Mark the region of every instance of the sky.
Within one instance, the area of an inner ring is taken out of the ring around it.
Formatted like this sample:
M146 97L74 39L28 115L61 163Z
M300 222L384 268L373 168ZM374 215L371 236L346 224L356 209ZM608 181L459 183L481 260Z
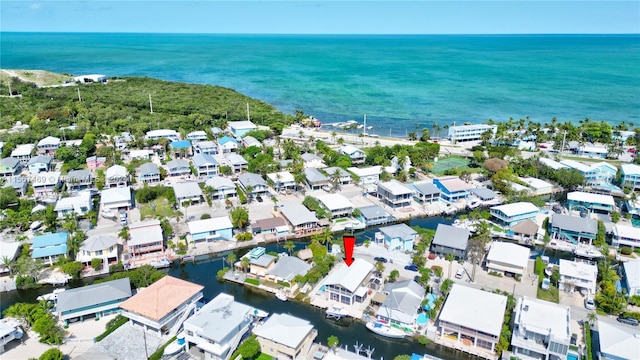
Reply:
M161 33L284 34L617 34L640 34L640 1L554 1L526 1L522 0L500 1L358 1L246 1L242 0L228 1L180 1L148 0L136 1L122 0L100 1L88 0L46 1L2 0L0 4L0 32L128 32Z

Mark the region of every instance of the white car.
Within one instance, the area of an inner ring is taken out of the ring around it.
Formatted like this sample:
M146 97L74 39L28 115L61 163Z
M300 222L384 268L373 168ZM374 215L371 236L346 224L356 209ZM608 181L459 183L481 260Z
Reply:
M595 302L593 298L589 297L588 296L585 300L585 308L589 310L591 310L595 309Z
M455 276L455 278L459 279L463 279L462 278L465 272L464 268L459 268L456 273Z

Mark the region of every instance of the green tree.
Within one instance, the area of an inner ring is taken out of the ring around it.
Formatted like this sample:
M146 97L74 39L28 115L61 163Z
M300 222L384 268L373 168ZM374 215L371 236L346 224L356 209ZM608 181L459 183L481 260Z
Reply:
M256 334L251 336L244 341L238 346L237 353L242 356L242 359L255 359L260 354L261 350L260 345L256 338Z
M234 265L237 259L236 254L234 253L230 253L227 257L226 259L227 263L232 270L234 270Z
M38 360L62 360L64 359L64 355L59 349L55 348L51 348L47 350L42 354L41 354Z
M327 342L328 347L333 349L337 347L339 343L339 340L337 336L333 335L332 335L328 337Z
M295 248L295 244L294 242L289 240L284 243L283 247L288 251L288 252L290 256Z
M403 355L398 355L392 360L410 360L411 358L411 356L410 355L402 354Z
M452 266L452 262L455 260L455 256L451 253L450 253L445 256L445 260L449 262L448 277L449 280L451 276Z
M393 269L390 273L388 278L389 280L389 282L395 282L396 280L399 276L400 275L398 270L397 269Z
M248 257L243 257L241 260L241 265L245 273L250 266L250 261Z
M78 253L80 249L87 237L86 233L82 230L78 230L68 237L67 244L68 252L70 259L75 260Z
M470 238L468 246L468 251L469 257L472 263L472 281L476 281L475 280L476 267L484 257L486 250L486 246L489 242L491 240L489 227L488 223L483 221L478 224L475 234Z
M236 207L231 211L231 215L232 223L235 227L241 229L245 229L246 227L249 223L249 214L246 208L242 207Z
M380 261L376 261L375 265L376 271L381 273L383 272L385 268L383 263Z

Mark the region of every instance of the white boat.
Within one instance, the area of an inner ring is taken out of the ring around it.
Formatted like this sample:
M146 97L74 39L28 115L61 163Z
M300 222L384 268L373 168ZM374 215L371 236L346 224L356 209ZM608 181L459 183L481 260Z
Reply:
M345 225L345 230L361 230L366 228L366 224L363 223L359 221L354 221Z
M35 299L39 301L41 300L48 301L56 301L59 293L63 292L67 289L63 288L57 288L59 289L55 289L52 293L44 294L40 296L39 296Z
M547 265L544 271L545 275L549 277L551 277L553 273L554 269L554 266L550 264L548 265Z
M165 347L164 351L164 355L172 355L176 354L181 351L185 348L185 337L183 333L181 332L176 336L176 340L175 340Z
M475 199L473 200L467 204L467 208L469 209L473 209L479 207L481 205L481 201Z
M154 259L150 260L150 262L149 264L155 268L165 268L170 266L171 264L171 260L166 257L162 257L164 258Z
M277 298L282 301L288 301L288 298L284 292L277 292L276 295Z
M326 316L332 318L336 318L338 319L349 315L348 311L342 307L331 305L326 310Z
M394 338L403 338L407 336L407 334L405 331L377 322L368 322L366 325L367 329L377 334L385 337Z
M251 314L257 318L264 318L268 316L269 314L268 312L258 309L254 308Z

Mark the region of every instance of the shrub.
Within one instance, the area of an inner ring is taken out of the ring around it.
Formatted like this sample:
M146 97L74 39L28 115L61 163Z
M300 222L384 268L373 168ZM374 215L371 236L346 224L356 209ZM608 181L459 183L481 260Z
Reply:
M66 263L60 267L63 272L69 275L74 279L78 279L81 271L82 271L83 267L83 265L79 262L68 262Z
M98 271L102 269L103 261L103 259L99 258L95 258L91 260L91 265L94 270Z
M42 354L40 356L37 360L62 360L64 359L64 355L59 349L55 348L50 348Z
M41 284L37 283L35 279L33 277L29 276L18 276L16 279L16 287L19 289L27 289L38 288L42 286Z
M125 317L121 315L117 315L116 317L107 322L106 327L105 325L106 330L95 338L95 342L98 342L102 340L118 328L128 322L128 318Z
M499 273L495 271L489 271L489 275L490 275L498 277L503 277L503 274Z
M210 219L212 218L211 214L205 213L206 214L202 214L200 219L202 220L206 219Z
M277 284L284 287L288 287L286 288L290 287L290 284L287 282L281 281L278 281Z
M109 266L109 271L110 273L122 271L124 270L124 266L122 262L120 261L118 261L118 263Z
M418 342L422 345L427 345L429 343L429 339L425 336L423 335L419 335L418 338Z
M253 238L253 234L250 232L246 232L236 235L237 242L238 241L248 241L252 239Z
M620 252L624 255L631 255L633 251L634 250L630 247L626 246L622 247L621 246Z
M246 280L245 278L245 283L252 284L250 285L258 286L260 285L260 281L256 279L247 278Z
M149 360L159 360L163 357L164 353L164 349L170 344L174 341L176 340L176 336L174 336L162 346L155 351L154 353L149 356Z

